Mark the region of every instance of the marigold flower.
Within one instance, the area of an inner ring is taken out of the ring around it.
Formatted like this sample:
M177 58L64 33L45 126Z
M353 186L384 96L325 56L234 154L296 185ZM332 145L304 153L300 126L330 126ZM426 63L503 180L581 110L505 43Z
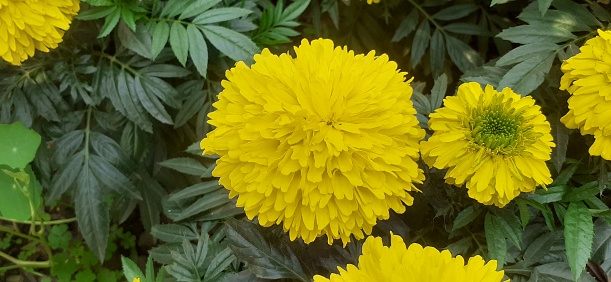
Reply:
M79 11L79 0L0 0L0 56L6 61L14 65L19 65L28 58L33 56L36 49L45 52L57 47L58 43L62 42L64 31L68 30L73 16Z
M567 90L572 94L568 101L569 112L560 119L568 128L579 129L582 135L594 135L595 141L589 149L590 155L601 156L607 160L611 160L611 113L611 76L608 75L611 71L611 31L598 30L599 35L587 41L580 49L580 53L563 62L561 69L564 73L561 79L560 90Z
M503 207L522 192L533 192L536 186L552 183L550 172L545 162L550 159L551 147L555 146L550 133L551 127L532 97L522 97L506 87L500 93L487 84L484 91L477 82L471 82L460 85L456 96L444 98L444 107L438 109L430 115L429 126L435 133L426 141L421 143L421 153L428 166L440 169L448 168L445 177L447 183L460 186L466 183L469 196L484 204L492 204Z
M406 73L397 71L397 64L389 60L387 55L376 56L374 51L359 56L346 48L334 47L332 40L322 39L314 40L310 43L304 39L299 47L295 47L295 59L288 54L274 55L266 49L254 57L256 62L250 67L240 61L226 73L227 80L222 82L223 90L214 106L217 110L209 114L209 123L215 127L200 144L205 154L219 154L219 159L212 175L220 177L220 183L230 191L229 198L238 196L237 205L244 208L249 219L257 218L262 227L280 223L293 241L298 236L308 243L324 233L330 245L335 238L349 243L351 234L359 239L370 233L377 220L389 218L389 208L401 214L414 201L408 191L418 191L412 182L421 183L424 177L415 160L418 159L418 143L426 134L419 126L410 97L413 91L405 77Z
M338 267L339 274L331 274L329 279L319 275L314 276L314 282L324 282L328 281L335 282L398 282L408 281L429 282L448 281L459 282L500 282L504 276L504 271L496 271L498 261L492 260L487 263L479 256L470 257L466 265L461 255L455 257L447 250L440 251L432 247L423 247L415 242L407 247L402 238L396 235L391 235L391 243L389 247L384 246L380 237L368 237L363 246L362 254L359 258L358 267L350 264L344 269Z

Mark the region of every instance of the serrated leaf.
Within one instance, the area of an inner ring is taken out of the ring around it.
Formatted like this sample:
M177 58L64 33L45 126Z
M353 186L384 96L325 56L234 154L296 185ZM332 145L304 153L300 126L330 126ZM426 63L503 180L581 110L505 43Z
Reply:
M222 189L222 186L215 180L209 181L198 183L183 189L172 194L166 199L169 201L176 201L190 199L194 197L207 194L217 190Z
M104 24L100 30L100 32L97 38L101 38L105 37L111 33L117 25L121 17L121 9L115 6L113 6L112 11L106 18Z
M207 44L201 31L193 25L189 25L187 28L187 33L190 39L189 42L190 46L189 51L190 56L196 68L201 76L205 77L207 76L208 58L208 51Z
M569 265L574 279L578 280L582 273L591 254L594 231L594 227L591 216L586 206L582 203L570 203L564 218L564 226L565 246Z
M430 66L433 74L437 74L442 73L445 61L445 55L446 55L444 39L442 33L438 28L433 33L431 40L430 47Z
M430 40L431 39L430 28L428 20L423 20L416 31L412 43L412 47L410 53L411 63L412 67L416 67L419 63L422 57L428 49Z
M135 76L135 78L132 82L131 77L129 82L134 86L135 93L131 94L136 94L140 102L146 111L153 117L159 121L166 124L174 124L170 116L167 112L164 107L154 94L146 90L143 85L140 79L140 76Z
M206 1L194 1L191 5L184 9L182 13L179 18L181 20L202 14L202 13L221 2L221 0L208 0Z
M160 21L155 24L152 35L151 52L151 59L155 59L163 49L166 45L169 38L170 32L170 28L167 22L163 21Z
M547 232L540 236L536 239L528 246L524 252L523 256L524 266L530 266L536 263L548 253L552 247L557 237L555 232Z
M201 28L206 37L215 48L235 61L242 61L251 62L253 55L259 52L259 49L251 39L244 35L223 27L214 25L207 25Z
M181 224L164 224L162 225L156 225L152 227L151 231L151 235L156 238L165 242L172 243L179 243L184 241L182 240L188 240L190 241L199 239L199 234L194 230L194 226L189 227Z
M110 219L109 216L109 211L98 181L89 167L89 164L85 163L77 180L77 187L74 200L75 204L75 211L79 229L88 246L100 261L103 262L108 241Z
M484 28L478 25L470 23L456 22L455 23L451 23L447 25L443 26L443 30L459 34L471 35L486 36L490 36L490 32Z
M57 199L64 194L67 190L71 188L79 176L84 162L84 152L80 152L73 155L67 162L62 165L57 173L53 177L51 184L51 190L47 197L47 201L53 201Z
M183 67L185 66L187 58L189 47L189 39L185 27L177 22L171 24L169 39L171 48L174 53L176 57Z
M562 49L559 45L551 43L534 43L520 46L513 49L504 55L496 62L496 66L505 66L519 63L532 58L535 56L541 57L545 57L553 52Z
M438 12L432 15L433 19L448 21L457 19L462 18L472 13L479 8L474 4L458 4L445 8Z
M542 16L540 11L531 6L535 3L533 3L523 10L518 17L518 18L531 25L539 26L543 26L547 25L552 26L555 28L563 29L570 32L585 31L591 31L590 27L586 24L575 14L557 10L548 10L545 15Z
M173 159L169 159L164 161L160 163L160 165L187 174L191 175L200 176L208 169L198 161L192 158L175 158Z
M445 74L441 74L439 77L435 78L433 87L431 91L431 107L430 112L432 112L441 107L444 98L446 94L448 82L448 78Z
M103 183L106 187L120 194L124 195L128 195L132 198L138 200L143 200L140 194L126 176L122 173L105 159L99 156L94 155L90 155L89 165L92 173L98 179L99 183Z
M498 89L502 89L509 86L515 93L525 96L529 94L533 91L543 82L553 63L555 58L555 54L553 51L549 53L535 56L520 63L511 68L503 77L499 83Z
M152 178L146 173L140 175L141 181L137 187L143 197L143 201L139 204L141 221L146 231L151 232L152 227L160 223L160 214L162 210L161 202L166 193L166 192L159 182Z
M460 70L460 71L465 72L473 68L482 64L482 59L477 52L474 51L470 46L458 39L452 36L446 35L446 48L449 56L454 63Z
M310 0L297 0L295 1L285 8L280 19L279 18L279 23L281 23L294 20L298 18L305 10L309 5L310 4Z
M567 202L576 202L584 200L593 197L599 193L599 188L598 181L593 181L580 186L581 187L571 189L570 191L563 196L562 201Z
M549 8L553 0L537 0L538 4L538 9L542 17L543 16L544 16Z
M87 21L88 20L93 20L100 19L106 17L112 13L116 10L115 6L108 5L110 6L102 7L97 7L79 12L80 13L74 17L78 19Z
M129 28L122 21L118 26L118 31L117 33L121 42L122 42L125 47L146 58L151 58L151 34L149 34L148 30L142 26L135 32Z
M235 19L249 15L252 11L245 9L233 7L222 7L224 8L219 8L206 11L196 17L193 21L194 24L201 25L221 22L230 20Z
M467 225L471 222L481 214L482 209L478 209L477 211L471 206L469 206L458 214L454 220L451 232L453 232Z
M418 23L419 16L418 15L417 9L412 9L412 11L402 20L394 34L391 40L391 42L397 42L406 37L414 31Z
M228 247L222 251L215 256L215 257L209 264L204 275L204 282L213 282L218 280L220 274L230 266L236 259L234 255L232 254L231 249Z
M485 223L484 225L486 241L490 258L497 260L499 267L503 266L505 262L507 254L507 250L506 241L505 237L501 228L494 219L492 214L487 213L485 217Z
M546 43L560 43L569 40L573 40L577 37L567 30L547 25L522 25L520 26L512 27L505 29L498 34L497 37L516 43L523 44Z
M269 241L265 238L258 227L252 223L249 222L232 219L226 221L227 231L227 239L230 247L237 258L249 264L249 268L258 278L275 279L294 279L302 281L310 281L310 279L303 271L301 265L293 252L287 245L283 244L280 238L271 234L267 234L272 237Z
M555 114L548 115L548 120L552 127L552 131L553 139L556 145L552 151L552 161L556 171L560 172L564 163L565 162L568 148L569 134L569 129L565 125L560 122L560 118L558 113L553 113Z
M184 0L171 0L173 1L168 1L166 2L164 7L160 14L161 17L166 16L170 18L172 18L178 15L187 11L187 8L191 8L193 7L189 5L194 5L195 2L200 2L209 3L209 1L204 1Z
M510 212L506 212L505 210L500 210L497 215L493 216L496 223L496 226L501 228L505 236L516 248L521 249L523 231L517 218L514 214Z
M211 193L200 198L192 204L186 208L182 210L182 212L172 219L175 221L180 221L195 215L206 212L211 209L227 204L229 202L228 193L224 191L222 192Z

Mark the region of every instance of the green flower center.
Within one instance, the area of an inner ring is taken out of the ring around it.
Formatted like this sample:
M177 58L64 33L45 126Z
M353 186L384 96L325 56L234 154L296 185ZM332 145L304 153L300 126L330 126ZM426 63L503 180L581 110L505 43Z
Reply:
M519 116L512 115L501 110L488 109L475 116L470 125L473 139L477 144L492 150L506 153L516 146L519 139L520 124Z

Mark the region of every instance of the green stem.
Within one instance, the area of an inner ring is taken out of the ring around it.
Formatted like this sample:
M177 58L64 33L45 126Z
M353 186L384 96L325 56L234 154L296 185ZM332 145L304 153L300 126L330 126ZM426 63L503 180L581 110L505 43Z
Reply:
M64 224L74 222L76 221L76 217L64 219L47 221L22 221L6 218L0 216L0 220L1 220L13 223L22 224L46 225L53 225Z
M7 270L11 268L24 268L28 267L37 268L47 268L51 267L52 264L50 260L48 261L41 261L43 262L35 261L26 261L15 258L1 251L0 252L0 257L5 259L14 264L14 266L4 267L0 268L0 271L5 270Z
M446 35L446 32L443 27L439 24L437 22L425 9L413 0L408 0L408 1L425 16L429 22L431 22L436 28L442 32L442 34Z
M14 230L5 226L0 225L0 232L4 232L27 239L27 240L36 241L40 241L38 238L24 234L20 232Z

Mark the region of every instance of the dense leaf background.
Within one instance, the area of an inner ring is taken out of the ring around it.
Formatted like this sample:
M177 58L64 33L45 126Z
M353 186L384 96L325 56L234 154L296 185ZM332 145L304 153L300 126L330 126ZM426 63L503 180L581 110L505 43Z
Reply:
M216 159L202 156L198 143L210 129L207 118L226 72L237 61L253 62L253 55L268 47L274 53L288 52L303 38L329 38L359 53L385 53L413 78L414 102L422 128L427 128L428 115L441 106L444 96L453 95L458 84L469 81L513 88L515 92L535 98L552 126L555 146L549 165L554 181L549 187L521 196L502 209L482 205L467 197L466 190L443 183L443 172L425 167L426 179L412 206L375 226L374 235L388 236L389 232L401 235L407 243L417 242L467 257L475 255L498 260L511 281L603 281L611 270L610 163L587 153L592 138L567 129L559 120L566 113L568 93L559 90L560 63L578 52L584 42L609 26L611 17L609 1L553 0L512 1L508 0L384 0L371 6L360 0L306 0L286 1L250 0L82 0L80 12L57 50L38 54L17 68L0 61L0 123L9 124L18 121L42 135L42 143L28 173L42 189L45 210L52 218L68 215L77 216L70 236L82 240L104 267L112 268L112 257L128 256L135 260L151 255L155 263L148 262L147 275L153 282L153 269L163 267L167 277L181 281L264 281L272 279L310 281L314 274L326 275L357 261L362 242L328 245L325 238L308 245L298 240L291 242L280 227L263 228L247 219L212 175ZM135 234L132 253L111 253L116 223ZM143 274L133 262L122 259L127 278ZM68 235L54 227L43 231L60 239ZM0 169L0 185L12 180ZM37 275L54 275L58 268ZM0 198L13 196L0 189ZM8 142L7 135L1 135L0 142Z

